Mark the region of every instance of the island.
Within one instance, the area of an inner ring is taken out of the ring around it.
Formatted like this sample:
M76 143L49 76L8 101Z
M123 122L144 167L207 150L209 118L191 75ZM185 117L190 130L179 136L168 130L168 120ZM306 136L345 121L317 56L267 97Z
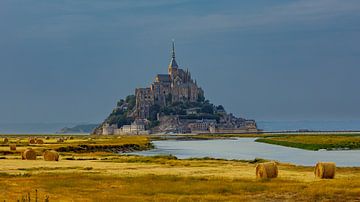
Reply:
M93 132L93 134L100 135L139 134L164 133L212 133L214 134L254 132L258 131L257 125L255 121L237 117L231 113L227 113L222 105L217 106L205 99L204 92L202 88L198 86L197 81L193 79L189 70L181 69L175 59L175 46L173 41L170 64L168 66L168 74L157 74L154 80L150 86L145 88L135 88L135 95L128 95L125 99L121 99L111 113Z

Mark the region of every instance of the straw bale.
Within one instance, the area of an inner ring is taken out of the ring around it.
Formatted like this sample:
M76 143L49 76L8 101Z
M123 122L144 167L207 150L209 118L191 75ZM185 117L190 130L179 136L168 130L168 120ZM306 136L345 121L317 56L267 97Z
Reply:
M278 175L278 168L275 162L268 162L266 163L259 163L256 167L256 177L259 178L276 178Z
M10 144L9 146L11 151L16 151L16 144Z
M59 159L59 155L56 151L52 150L48 150L43 153L43 157L45 161L58 161Z
M22 159L25 160L36 160L36 156L37 156L35 151L33 149L29 148L30 149L26 149L22 154Z
M323 179L333 179L335 176L336 168L336 164L333 162L318 162L315 167L314 173L316 177Z

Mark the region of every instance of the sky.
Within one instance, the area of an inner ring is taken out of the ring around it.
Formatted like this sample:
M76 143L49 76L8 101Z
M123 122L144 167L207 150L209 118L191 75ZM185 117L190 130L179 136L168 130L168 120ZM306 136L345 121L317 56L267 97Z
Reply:
M215 104L222 104L228 112L250 119L261 120L360 120L360 80L360 0L254 0L250 1L236 0L151 0L102 0L60 0L56 1L40 0L0 0L0 123L47 123L68 122L99 123L112 111L117 101L129 94L133 94L136 87L147 87L157 73L166 73L170 58L171 40L175 39L177 62L183 68L188 68L199 85L204 89L206 98Z

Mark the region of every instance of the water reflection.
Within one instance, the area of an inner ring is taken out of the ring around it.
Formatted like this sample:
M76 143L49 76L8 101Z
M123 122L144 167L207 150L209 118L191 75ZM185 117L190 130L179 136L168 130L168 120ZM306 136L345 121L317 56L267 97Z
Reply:
M134 153L134 154L145 155L150 155L171 154L179 158L204 157L209 157L227 159L251 160L255 158L260 158L269 159L301 165L313 165L318 161L333 161L339 166L360 166L360 150L336 151L311 151L274 145L263 143L254 142L255 138L239 138L234 140L206 140L184 141L171 140L163 141L153 141L156 149Z

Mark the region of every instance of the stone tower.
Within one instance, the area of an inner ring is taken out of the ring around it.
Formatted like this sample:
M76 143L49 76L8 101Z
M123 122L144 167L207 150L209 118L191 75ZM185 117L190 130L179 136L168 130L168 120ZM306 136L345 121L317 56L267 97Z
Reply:
M191 77L190 71L179 68L179 67L175 59L175 45L173 40L172 45L171 59L168 68L168 74L157 74L153 83L149 87L145 88L138 88L135 90L136 102L136 109L135 118L148 118L150 115L150 110L155 103L161 107L171 104L175 102L195 102L198 100L199 96L203 97L203 90L199 87L197 85Z
M175 48L174 39L172 42L172 52L171 56L172 55L168 68L168 74L173 78L174 78L178 71L178 65L175 59Z

